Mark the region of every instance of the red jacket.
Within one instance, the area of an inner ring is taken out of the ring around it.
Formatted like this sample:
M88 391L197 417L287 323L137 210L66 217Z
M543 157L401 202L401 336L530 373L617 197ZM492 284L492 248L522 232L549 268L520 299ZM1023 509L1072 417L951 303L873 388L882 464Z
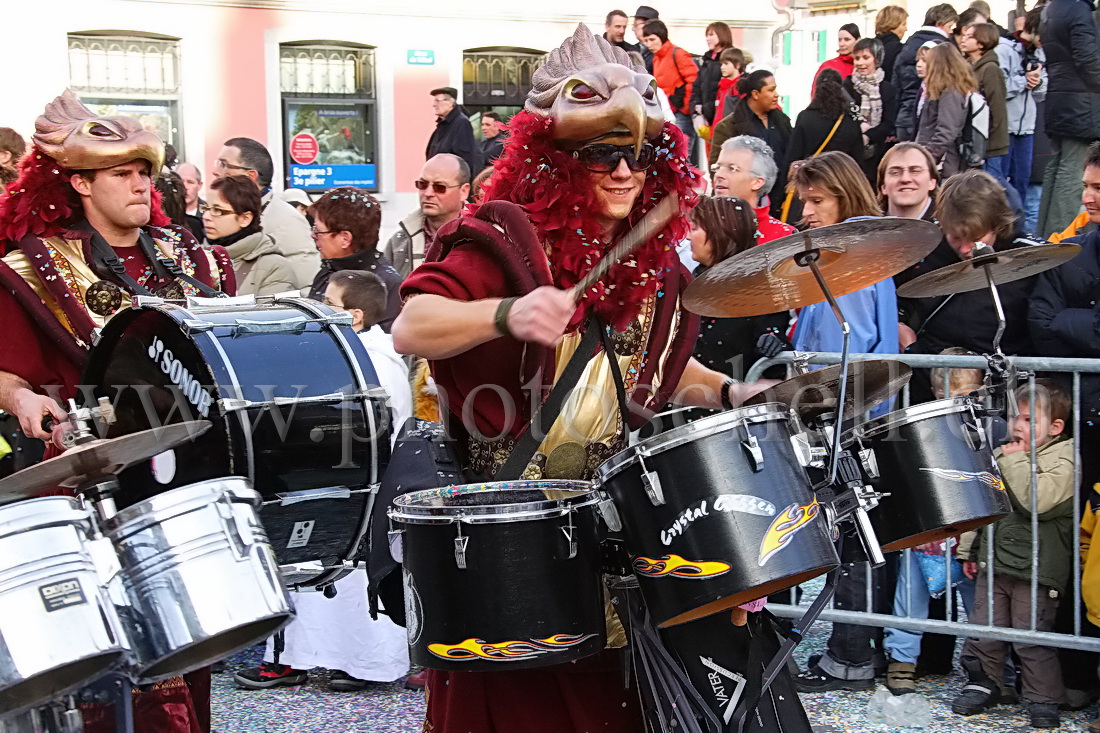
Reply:
M674 112L689 113L693 85L698 75L698 69L690 53L666 41L654 55L653 66L653 74L659 86L671 100L679 87L685 87L682 102L678 105L672 103Z
M797 232L794 227L770 216L769 211L770 204L766 197L759 207L754 209L757 217L758 231L760 235L757 241L758 246Z
M854 70L854 63L852 55L838 55L838 56L827 60L821 64L814 76L814 80L811 87L811 97L815 92L817 76L825 69L833 69L839 73L842 81L852 75Z
M725 106L725 102L728 94L739 96L736 91L736 84L740 76L733 78L721 78L718 85L716 97L714 123L716 124L723 119L726 113ZM729 111L732 112L732 105Z

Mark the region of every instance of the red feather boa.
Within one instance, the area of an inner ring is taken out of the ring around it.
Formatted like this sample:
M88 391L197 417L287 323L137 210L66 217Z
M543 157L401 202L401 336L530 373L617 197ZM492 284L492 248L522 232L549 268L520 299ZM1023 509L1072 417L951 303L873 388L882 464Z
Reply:
M62 166L36 146L22 160L19 167L19 176L0 196L0 245L5 239L11 242L4 249L11 247L29 233L42 238L60 235L83 217L82 203L79 196L71 186L70 178L75 172ZM160 192L151 187L151 226L166 226L172 223L162 211Z
M523 207L547 249L556 285L564 290L578 283L613 245L601 242L602 231L596 216L598 206L590 172L568 152L555 147L552 140L553 120L524 111L512 117L504 153L495 163L494 172L486 185L483 201L505 200ZM678 128L666 122L659 138L653 142L657 150L656 160L646 173L644 188L626 222L632 227L669 192L680 196L680 215L674 216L662 230L620 264L613 266L607 275L583 296L586 307L578 310L575 327L589 311L620 329L635 318L643 302L657 292L663 274L679 264L674 249L687 235L690 226L685 215L696 203L703 183L700 172L688 164L686 138Z

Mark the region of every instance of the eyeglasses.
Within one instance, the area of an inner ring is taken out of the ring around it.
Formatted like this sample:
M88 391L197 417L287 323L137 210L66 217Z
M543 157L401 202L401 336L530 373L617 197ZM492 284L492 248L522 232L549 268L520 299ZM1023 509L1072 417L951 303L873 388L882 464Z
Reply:
M204 214L209 212L214 217L221 217L236 213L235 211L205 204L201 204L197 207L200 213Z
M728 164L716 163L710 166L710 173L715 174L723 169L727 169L731 173L739 172L743 170L741 167L733 164Z
M440 182L431 182L424 179L419 179L414 182L415 187L421 191L426 191L430 186L434 193L441 195L451 188L456 188L465 184L448 185Z
M913 166L908 168L900 167L890 167L885 172L885 176L888 178L901 178L906 172L913 178L928 172L927 167L917 166Z
M331 301L328 297L323 297L323 304L329 307L339 310L346 310L342 304Z
M243 166L229 163L223 159L219 159L215 161L214 166L215 170L230 169L249 171L254 171L255 169L247 166Z
M322 235L335 233L341 230L318 230L314 227L311 227L310 232L312 238L316 240L320 236Z
M648 143L643 145L639 154L635 156L633 146L619 146L608 144L598 143L585 146L578 150L573 152L573 157L584 164L587 169L592 172L612 172L618 167L620 160L625 160L630 170L635 171L645 171L654 161L656 153L654 146Z

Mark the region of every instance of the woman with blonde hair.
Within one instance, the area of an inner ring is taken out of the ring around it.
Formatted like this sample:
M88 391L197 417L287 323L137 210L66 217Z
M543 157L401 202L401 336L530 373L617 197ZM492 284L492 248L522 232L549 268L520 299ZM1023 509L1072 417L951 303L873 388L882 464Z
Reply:
M887 80L892 82L894 62L903 45L901 39L906 33L908 18L907 10L897 5L887 5L879 10L875 19L875 36L884 46L884 56L881 65Z
M931 48L918 50L918 63L921 54L925 54L926 75L918 105L918 121L916 142L925 146L932 154L944 178L961 171L963 166L959 150L959 142L965 122L970 95L978 91L977 81L970 66L953 44L941 43Z

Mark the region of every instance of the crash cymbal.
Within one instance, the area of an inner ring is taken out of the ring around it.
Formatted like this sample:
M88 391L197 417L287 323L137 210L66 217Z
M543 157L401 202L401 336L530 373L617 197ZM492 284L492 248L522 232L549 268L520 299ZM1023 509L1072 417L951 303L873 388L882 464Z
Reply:
M43 491L60 486L76 487L95 477L118 472L131 465L154 456L201 435L211 427L210 421L190 421L142 431L110 439L97 439L77 446L56 457L22 470L0 482L0 504L36 496Z
M794 234L742 252L712 267L692 283L685 292L684 303L688 310L704 316L729 317L764 315L824 301L825 297L808 266L800 266L794 258L808 251L817 251L819 268L834 296L839 297L885 280L919 261L933 251L943 236L939 228L929 222L895 217L878 217L845 222Z
M803 421L834 410L839 389L840 365L833 365L798 375L775 385L745 401L745 405L779 402L789 405L796 410ZM908 365L896 360L865 360L850 362L848 369L849 375L845 403L845 414L854 417L867 411L897 394L910 380L912 370Z
M993 281L998 284L1008 283L1051 269L1076 256L1082 250L1079 245L1068 243L1058 243L1027 246L989 254L984 254L927 273L898 288L897 296L911 298L935 297L987 288L988 284L985 273L985 265L989 266Z

